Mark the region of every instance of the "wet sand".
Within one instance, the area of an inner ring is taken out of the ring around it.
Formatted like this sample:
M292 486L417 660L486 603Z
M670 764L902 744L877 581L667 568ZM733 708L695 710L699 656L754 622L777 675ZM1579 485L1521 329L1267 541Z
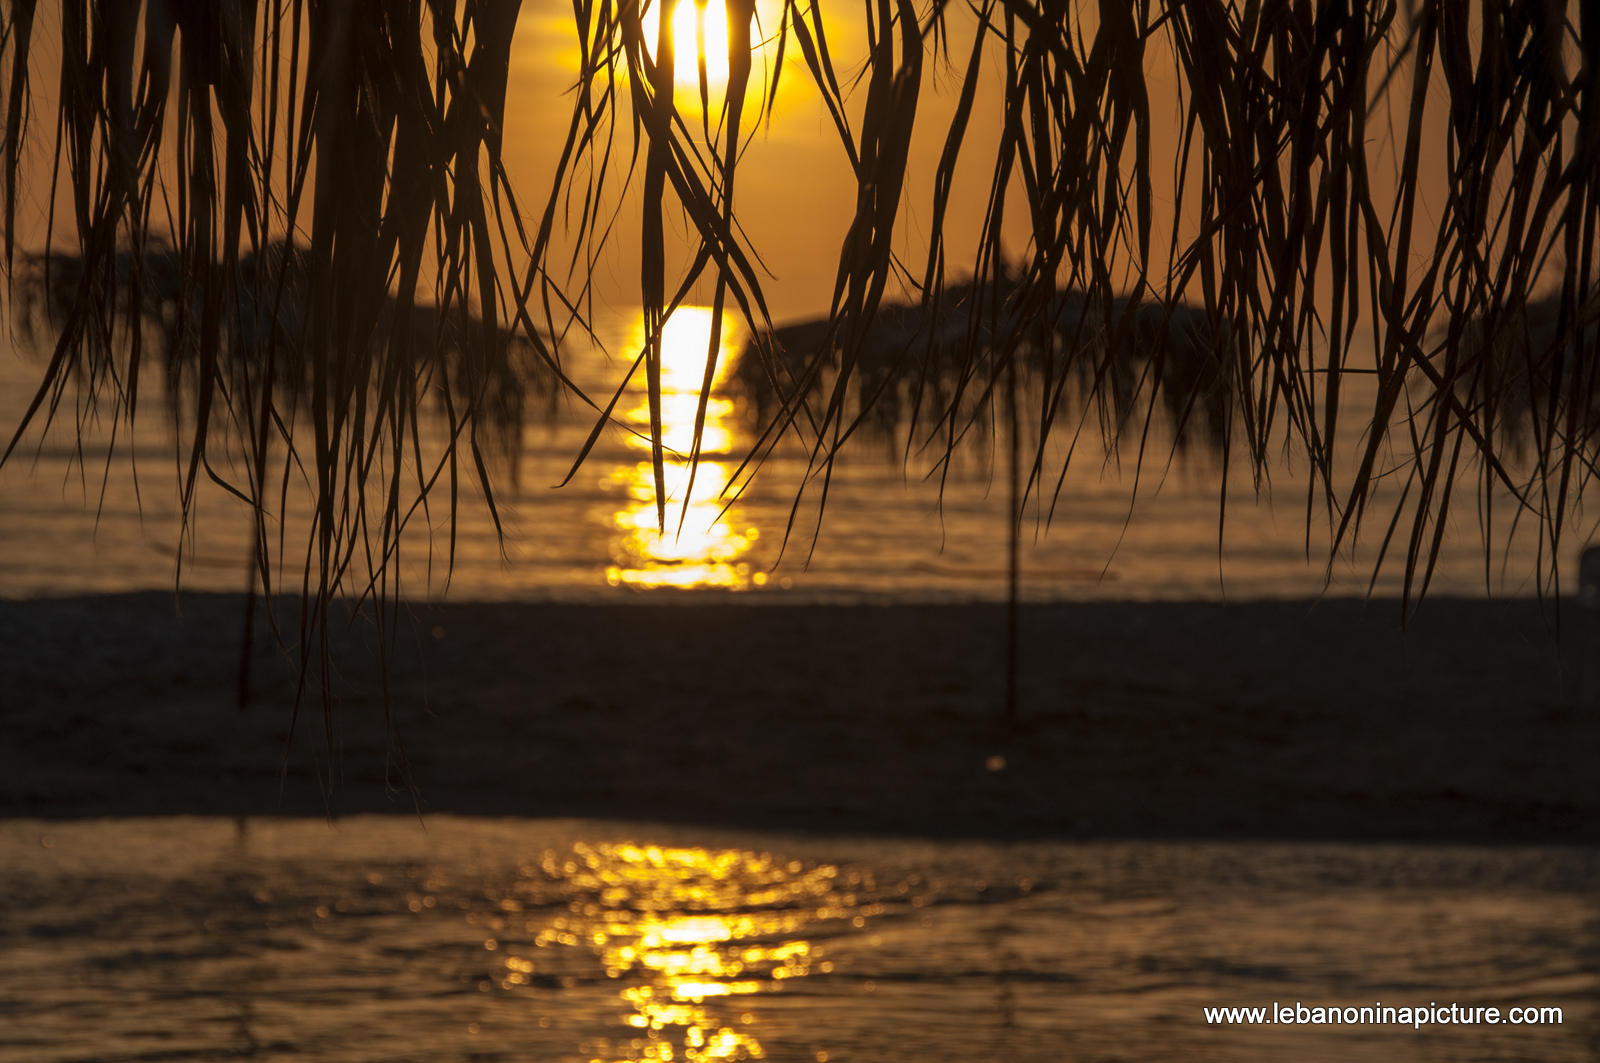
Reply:
M1552 607L1534 602L1431 599L1403 633L1394 602L1103 603L1025 606L1020 715L1003 719L1004 608L996 606L807 606L730 603L657 605L459 604L408 608L391 670L388 731L370 622L338 625L332 726L310 693L289 738L294 676L269 634L258 630L249 709L235 706L242 597L156 593L0 603L0 815L15 817L405 813L588 817L822 832L986 838L1168 838L1596 844L1600 835L1600 684L1582 677L1600 624L1568 606L1560 655L1551 639Z

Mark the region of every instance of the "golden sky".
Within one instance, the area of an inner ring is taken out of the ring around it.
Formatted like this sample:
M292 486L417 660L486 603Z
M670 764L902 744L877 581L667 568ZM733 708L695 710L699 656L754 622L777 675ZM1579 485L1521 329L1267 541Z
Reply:
M773 117L756 127L739 172L736 209L750 243L772 275L763 288L778 323L826 312L842 243L852 215L856 190L844 150L796 46L790 42ZM505 120L504 159L529 225L535 224L550 194L552 173L570 120L578 57L571 5L563 0L524 0L516 32ZM925 265L932 182L948 128L975 20L965 5L952 5L949 18L953 57L926 63L896 249L907 269L920 278ZM948 264L955 275L970 267L986 205L999 128L1001 71L997 45L990 45L986 78L974 108L945 226ZM53 141L59 46L49 4L44 6L35 35L34 106L18 221L19 245L29 250L42 244ZM1181 125L1175 59L1159 32L1146 51L1145 74L1151 92L1154 217L1151 270L1156 278L1163 273ZM615 178L625 171L631 147L630 111L625 100L619 112L610 204L617 211L608 246L593 262L596 300L629 314L638 303L639 219L636 172L632 197L617 197ZM862 3L833 0L825 5L830 44L856 130L866 88L849 88L867 52ZM1383 214L1394 152L1386 142L1389 126L1375 115L1371 170ZM1437 138L1422 154L1435 186L1444 172L1444 100L1437 76L1430 125ZM1027 212L1016 180L1007 211L1006 249L1015 257L1026 251ZM679 44L685 124L698 127L698 94L692 86L692 44ZM770 45L757 54L752 95L764 88L774 51ZM758 0L761 32L775 34L779 8L776 0ZM677 261L685 265L693 251L680 213L667 219L678 232ZM1431 245L1432 207L1425 199L1419 219L1423 251ZM71 221L64 196L57 202L58 242ZM1093 11L1084 10L1084 35L1093 36ZM572 251L570 241L555 259L565 264ZM1395 113L1395 127L1403 133L1404 113ZM1198 172L1198 152L1191 161L1191 181ZM694 297L709 302L709 284ZM680 14L691 15L693 5L685 0Z
M762 122L741 164L735 207L751 242L773 275L764 288L778 322L825 313L833 285L840 246L853 213L856 186L833 124L792 40L784 64L779 102L770 122ZM570 5L557 0L526 0L518 27L507 111L506 163L527 211L541 209L549 193L550 176L571 115L569 90L576 77L578 59ZM954 108L975 20L964 4L951 6L952 58L926 64L896 249L904 264L919 278L924 270L934 175ZM991 42L985 83L974 107L946 223L947 260L954 274L971 267L987 200L1002 114L998 99L1003 78L997 42ZM1160 32L1146 49L1145 72L1151 100L1154 213L1150 267L1158 280L1164 272L1182 127L1176 58ZM623 201L607 252L596 260L597 297L624 307L638 304L638 214L636 198ZM866 86L852 93L848 86L867 53L862 3L836 2L826 6L830 44L856 130ZM1389 125L1376 114L1372 174L1381 212L1387 208L1394 153L1387 141ZM694 87L692 31L679 33L680 105L688 125L698 126L698 90ZM1016 257L1026 249L1027 217L1019 180L1015 180L1007 211L1007 251ZM1438 98L1437 143L1424 152L1425 182L1443 183L1444 98ZM768 35L776 31L778 7L772 0L761 0L757 13ZM1419 247L1431 248L1433 206L1421 204ZM762 83L763 60L769 73L774 49L768 47L756 58L753 88ZM631 144L625 119L618 129L618 158L625 160ZM686 0L679 9L682 27L692 26L692 5ZM1199 151L1191 157L1190 183L1198 183ZM682 234L689 226L681 215L668 219ZM1085 10L1085 35L1093 36L1093 13ZM691 245L680 241L679 261L687 263ZM1395 126L1403 136L1404 112L1399 111Z
M784 60L778 103L770 122L762 122L740 164L735 204L745 231L773 276L764 288L777 321L825 313L833 287L840 247L853 213L857 188L837 132L793 42ZM577 56L570 5L553 0L529 0L519 23L507 109L506 164L528 209L543 205L571 112L570 96L562 95L576 78ZM899 251L915 274L922 273L931 185L961 76L941 62L926 68ZM966 151L972 162L963 168L946 226L957 261L970 260L988 195L988 172L999 133L992 98L977 107ZM625 202L608 252L597 263L596 280L601 296L627 306L638 302L638 200ZM844 82L859 71L867 48L861 5L846 3L829 6L829 44L839 76ZM680 102L688 124L699 126L699 101L689 49L679 46ZM762 0L757 13L769 35L777 26L777 5ZM855 129L865 86L853 94L846 90ZM630 148L629 131L624 123L618 128L618 150L622 159ZM762 87L762 57L758 57L752 77L752 95ZM681 214L667 222L682 232L688 228ZM763 51L769 74L773 48ZM687 262L687 243L678 252ZM1012 213L1021 219L1020 200ZM686 1L679 12L693 12Z

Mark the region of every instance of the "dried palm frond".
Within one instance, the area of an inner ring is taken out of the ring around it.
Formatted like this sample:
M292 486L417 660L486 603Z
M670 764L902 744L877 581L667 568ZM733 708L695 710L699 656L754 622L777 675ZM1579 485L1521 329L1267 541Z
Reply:
M397 552L406 523L437 489L446 489L453 520L462 474L475 476L499 522L485 456L501 414L492 384L507 360L506 325L519 324L522 340L559 375L555 355L530 317L544 289L508 284L510 248L539 261L545 234L527 234L499 159L502 115L516 4L468 1L464 6L406 0L360 3L152 0L144 4L67 0L43 17L25 0L0 11L0 51L5 97L6 269L14 284L14 234L31 87L32 36L52 21L59 31L60 84L51 194L64 202L70 266L53 261L61 248L45 250L49 308L58 327L40 388L5 455L69 377L85 381L123 417L135 418L146 346L145 309L160 305L162 346L191 388L193 423L180 482L185 515L202 474L247 501L256 514L258 545L283 495L273 489L269 455L276 446L313 481L312 533L298 581L303 682L327 675L329 607L336 596L373 597L384 633L392 637ZM445 404L449 435L442 452L424 454L418 416L431 386ZM227 438L245 440L249 456L236 483L208 458ZM445 381L429 365L447 333L456 351ZM259 577L275 590L265 548L257 549Z
M302 585L320 624L334 595L371 588L386 602L400 526L442 478L453 514L464 463L498 516L482 443L508 327L570 389L548 336L564 335L582 298L552 280L571 246L597 247L611 229L606 195L633 181L640 195L640 290L648 336L641 356L662 525L661 324L703 277L715 277L714 318L737 311L756 339L769 414L745 474L786 434L805 441L823 500L837 449L879 402L891 403L949 454L993 402L1037 444L1022 493L1047 490L1051 438L1093 422L1120 434L1135 403L1158 404L1260 475L1285 435L1304 450L1338 550L1353 540L1385 474L1410 468L1406 598L1426 589L1460 479L1476 464L1484 491L1510 491L1537 523L1550 567L1593 459L1596 361L1589 319L1600 200L1600 33L1589 5L1574 19L1560 0L1140 0L1078 5L1042 0L861 0L866 46L856 77L841 77L821 0L782 0L759 27L755 0L726 0L729 65L720 122L679 112L671 0L656 0L658 35L648 42L642 0L573 0L579 63L551 195L538 217L522 214L502 162L502 124L518 0L146 0L60 0L50 22L31 0L0 0L7 271L29 170L20 163L39 27L58 25L61 71L53 174L76 269L59 301L60 327L31 418L74 370L135 415L143 330L118 325L118 309L145 306L147 288L176 285L173 349L184 350L196 417L182 489L189 505L217 424L234 424L253 460L237 491L266 520L269 445L293 451L315 475L316 522ZM857 183L826 320L805 334L776 331L734 194L741 157L759 149L748 114L769 114L798 61L814 84ZM933 187L925 263L913 274L897 256L914 132L924 123L931 71L943 62L959 79ZM453 322L459 350L446 409L450 444L436 465L421 461L417 422L427 369L418 349L422 294L435 323ZM1494 335L1538 290L1559 285L1551 336L1527 382L1491 366L1475 329ZM943 230L975 127L998 129L978 243L953 250ZM1153 157L1150 68L1176 70L1182 135L1174 159ZM1518 466L1492 427L1514 405L1532 456ZM685 218L694 254L682 273L669 272L669 221ZM259 324L297 284L305 307L287 332ZM285 374L298 374L301 430L290 432L279 405ZM1426 153L1446 159L1440 198L1425 211ZM1349 373L1375 378L1371 407L1350 408ZM1374 364L1351 364L1356 328L1372 329ZM1020 226L1028 238L1020 259L1006 259L1001 243ZM251 374L235 375L229 353L257 349ZM757 46L772 60L751 108ZM585 458L616 405L599 403ZM1040 385L1013 402L1019 367ZM349 566L358 553L376 560L358 579Z

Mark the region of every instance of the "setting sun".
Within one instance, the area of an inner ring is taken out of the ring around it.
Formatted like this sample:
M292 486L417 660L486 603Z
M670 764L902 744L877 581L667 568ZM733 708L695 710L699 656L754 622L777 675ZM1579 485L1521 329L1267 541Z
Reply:
M691 0L679 0L673 12L672 27L675 62L675 82L680 87L697 87L699 83L697 56L704 54L708 87L719 88L726 84L728 76L728 35L725 4L720 0L713 0L699 6ZM653 56L658 35L661 5L660 0L654 0L642 15L645 40ZM702 50L697 14L704 11L704 45Z

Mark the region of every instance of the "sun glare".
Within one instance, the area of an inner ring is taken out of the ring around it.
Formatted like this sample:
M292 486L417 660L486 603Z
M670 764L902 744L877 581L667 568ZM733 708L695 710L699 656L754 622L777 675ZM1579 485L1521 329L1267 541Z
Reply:
M741 523L736 509L725 511L724 493L733 474L737 422L735 404L723 388L740 349L737 321L725 314L717 364L701 436L701 451L690 503L685 512L682 501L689 489L690 469L683 457L693 450L695 426L712 333L712 310L706 307L680 306L664 324L661 346L661 436L668 453L663 468L670 526L663 536L656 507L656 485L652 460L640 460L619 466L612 472L608 486L625 490L629 500L609 518L617 534L612 544L614 563L606 572L609 583L641 589L665 587L746 590L764 583L766 574L754 571L748 557L760 531ZM626 419L640 431L628 439L634 449L647 451L650 414L647 399L641 395L638 405L627 411ZM645 341L642 315L635 325L629 348L638 351Z
M701 53L697 23L697 10L704 10L704 52L708 87L720 90L726 83L728 76L728 35L724 0L710 0L701 8L691 0L679 0L672 16L672 33L675 62L675 82L680 89L699 88L698 57ZM653 57L658 36L661 4L660 0L654 0L642 16L646 44Z

